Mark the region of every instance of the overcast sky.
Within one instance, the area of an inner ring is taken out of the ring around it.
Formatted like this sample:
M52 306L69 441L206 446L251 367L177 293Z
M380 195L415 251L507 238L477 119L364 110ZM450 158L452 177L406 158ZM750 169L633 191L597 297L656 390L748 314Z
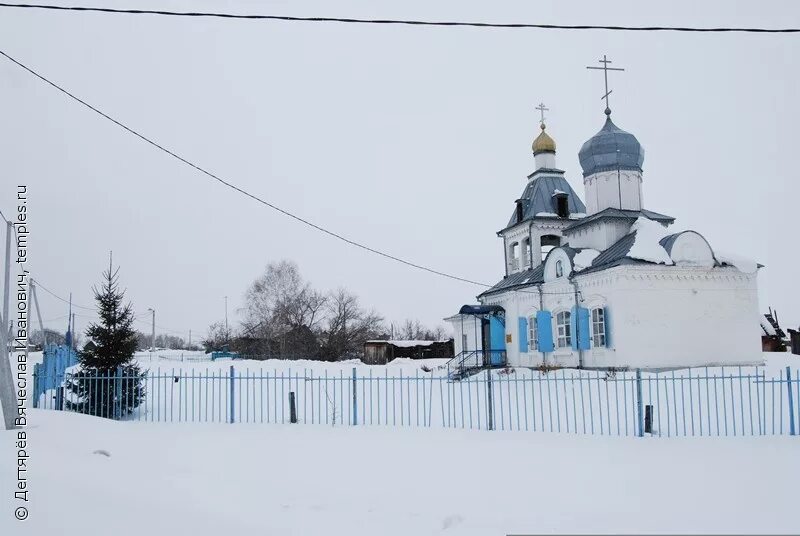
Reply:
M409 260L478 281L493 283L503 276L503 251L495 233L505 225L534 165L529 145L537 132L537 103L549 106L548 131L557 142L557 160L576 192L584 196L577 151L603 125L602 75L584 68L606 54L626 72L612 75L614 121L637 136L646 149L643 191L646 208L677 217L674 230L696 229L716 248L754 258L766 266L759 275L761 307L775 306L785 327L800 325L798 127L800 123L800 35L644 33L371 26L64 13L0 8L0 48L88 101L182 155L261 197L331 230ZM411 269L331 239L224 187L127 134L3 59L0 63L0 209L12 213L15 184L29 185L32 273L49 289L82 305L93 305L91 289L106 266L110 249L145 331L149 325L148 306L157 309L157 325L196 339L224 315L224 295L229 296L232 320L248 285L270 262L292 258L306 279L319 289L349 288L392 322L414 317L432 326L474 299L480 288ZM102 2L106 5L303 15L593 24L799 27L800 5L797 1L674 1L407 2L386 6L371 2L239 2ZM64 328L67 306L42 292L40 298L47 325ZM80 316L81 330L91 318Z

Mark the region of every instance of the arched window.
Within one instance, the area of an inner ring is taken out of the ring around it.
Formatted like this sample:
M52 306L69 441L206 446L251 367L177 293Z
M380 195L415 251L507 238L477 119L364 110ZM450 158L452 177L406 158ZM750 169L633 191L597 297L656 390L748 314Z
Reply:
M561 260L556 261L556 267L555 269L556 273L556 277L562 277L563 275L563 264Z
M606 329L605 312L604 308L594 308L592 311L592 331L593 347L602 347L606 346Z
M528 326L529 350L534 351L539 348L538 337L538 328L536 315L534 312L528 319Z
M572 346L571 335L571 313L568 311L563 311L556 314L556 328L557 342L556 346L559 348L568 348Z

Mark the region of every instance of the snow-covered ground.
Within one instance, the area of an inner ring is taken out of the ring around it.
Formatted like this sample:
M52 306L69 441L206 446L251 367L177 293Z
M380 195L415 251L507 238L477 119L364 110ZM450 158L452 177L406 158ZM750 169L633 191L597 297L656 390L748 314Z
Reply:
M797 439L783 437L644 439L430 429L359 427L163 424L117 422L64 412L33 410L29 430L30 517L24 522L14 520L12 497L16 477L11 448L4 448L6 460L0 463L0 488L6 490L5 511L0 517L0 535L170 535L217 536L224 534L339 535L424 535L431 534L488 535L550 533L799 533L795 490L800 474ZM1 432L2 443L9 446L14 432Z

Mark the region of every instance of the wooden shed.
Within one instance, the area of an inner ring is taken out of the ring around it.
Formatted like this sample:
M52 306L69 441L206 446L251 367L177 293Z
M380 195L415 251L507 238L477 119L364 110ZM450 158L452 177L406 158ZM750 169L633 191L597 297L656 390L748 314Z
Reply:
M400 357L415 359L439 358L448 359L453 358L454 352L453 339L442 341L412 340L370 340L365 342L362 361L367 364L385 364L394 359Z

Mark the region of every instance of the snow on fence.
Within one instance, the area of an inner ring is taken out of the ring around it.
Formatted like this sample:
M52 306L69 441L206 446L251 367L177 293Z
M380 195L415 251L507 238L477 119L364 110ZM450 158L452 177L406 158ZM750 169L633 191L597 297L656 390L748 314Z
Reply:
M719 436L795 434L800 427L800 379L788 367L776 377L766 378L762 367L705 368L656 373L591 371L562 369L543 372L509 368L456 381L417 370L414 376L400 374L358 375L355 367L350 375L292 371L236 370L232 365L229 370L159 370L146 372L142 385L142 403L127 415L121 408L126 403L113 393L136 393L132 388L122 390L120 385L133 380L123 373L91 375L87 384L90 391L94 386L114 402L99 405L103 418L124 415L125 420L160 422L297 423L335 425L377 425L537 431L600 435ZM61 389L48 390L34 402L40 408L66 410L65 399L75 401L75 396ZM67 385L71 379L70 371L56 379L56 385ZM39 375L34 380L52 385L52 379Z

